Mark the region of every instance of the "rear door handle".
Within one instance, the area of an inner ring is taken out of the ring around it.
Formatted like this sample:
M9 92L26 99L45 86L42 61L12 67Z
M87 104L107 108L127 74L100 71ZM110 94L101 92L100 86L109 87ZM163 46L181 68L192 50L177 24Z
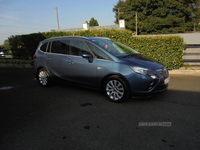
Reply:
M50 60L50 57L46 57L46 60Z
M69 66L70 65L73 65L75 63L72 61L68 61Z

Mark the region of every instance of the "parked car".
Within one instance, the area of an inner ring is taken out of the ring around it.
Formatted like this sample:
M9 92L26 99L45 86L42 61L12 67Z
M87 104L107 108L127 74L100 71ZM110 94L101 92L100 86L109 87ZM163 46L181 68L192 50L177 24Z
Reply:
M107 38L93 37L70 36L46 39L40 42L34 55L34 60L37 78L42 86L50 86L54 81L67 82L73 83L103 90L108 99L114 102L120 102L126 99L130 96L146 96L161 92L167 89L170 78L167 68L161 64L140 54L140 53L121 43Z
M2 51L0 51L0 56L4 57L4 52Z

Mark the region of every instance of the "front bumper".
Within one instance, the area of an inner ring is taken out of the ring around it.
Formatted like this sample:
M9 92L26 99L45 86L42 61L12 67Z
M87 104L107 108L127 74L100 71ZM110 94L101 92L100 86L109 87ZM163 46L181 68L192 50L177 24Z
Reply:
M133 92L131 95L131 97L136 98L140 97L143 98L149 98L159 93L161 93L167 90L168 86L168 85L169 84L158 87L154 90L150 92L149 91L145 92Z
M165 77L159 77L161 78L154 80L156 79L148 79L147 81L147 77L145 80L144 78L143 86L144 84L143 89L141 85L139 89L137 85L132 87L131 94L131 95L135 97L135 96L138 97L148 97L164 91L167 90L168 86L168 81L169 83L170 77L169 76Z

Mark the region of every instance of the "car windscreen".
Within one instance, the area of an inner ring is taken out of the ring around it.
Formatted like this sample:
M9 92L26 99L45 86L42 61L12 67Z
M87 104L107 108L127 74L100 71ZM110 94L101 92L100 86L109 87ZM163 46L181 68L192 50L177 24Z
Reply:
M91 41L98 45L104 49L108 52L117 57L128 55L133 54L138 54L140 53L127 46L123 44L113 40L103 39L94 39Z

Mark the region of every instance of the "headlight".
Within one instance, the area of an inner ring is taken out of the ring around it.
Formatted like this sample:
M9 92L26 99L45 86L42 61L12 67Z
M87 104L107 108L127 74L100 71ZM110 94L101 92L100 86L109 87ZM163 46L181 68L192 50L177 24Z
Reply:
M154 74L153 71L150 70L150 69L139 67L130 66L134 72L145 75L149 75L150 76L154 79L158 78L156 77L158 76Z
M147 75L148 68L147 70L147 68L137 67L130 66L133 70L134 71L137 73L144 74L142 75Z

